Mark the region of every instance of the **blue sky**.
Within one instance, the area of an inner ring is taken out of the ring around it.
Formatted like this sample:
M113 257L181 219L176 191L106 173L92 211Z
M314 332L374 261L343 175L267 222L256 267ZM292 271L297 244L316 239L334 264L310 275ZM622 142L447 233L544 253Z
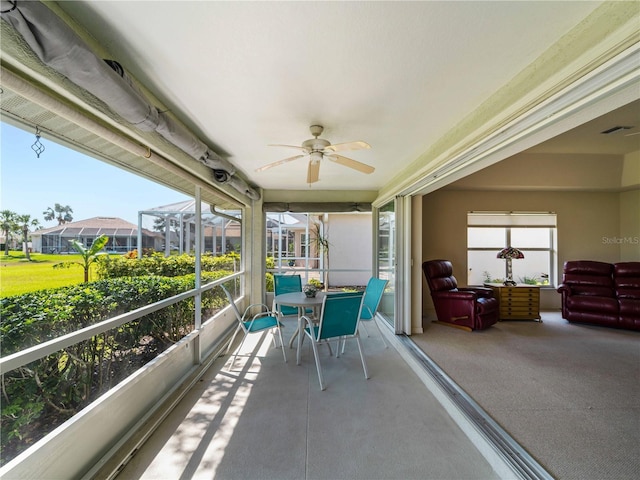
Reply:
M60 145L42 136L40 140L46 149L38 159L31 147L35 140L35 131L29 132L1 122L0 143L0 210L10 210L18 214L28 214L39 220L42 226L49 227L57 225L55 221L45 222L43 212L57 203L70 206L73 210L74 221L99 216L118 217L137 225L137 211L190 199L187 196Z

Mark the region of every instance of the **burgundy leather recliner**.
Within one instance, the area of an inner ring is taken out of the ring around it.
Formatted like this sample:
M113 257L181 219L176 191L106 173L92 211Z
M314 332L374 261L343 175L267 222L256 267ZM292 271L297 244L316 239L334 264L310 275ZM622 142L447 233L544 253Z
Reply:
M564 263L563 280L557 291L562 294L562 317L571 322L579 322L603 325L615 324L618 320L618 306L613 283L613 264L596 261L581 260L583 261L568 261Z
M585 323L604 326L640 330L640 262L624 262L613 264L588 260L566 261L563 270L563 281L557 290L562 296L562 317L570 322Z
M456 279L453 275L453 270L451 262L447 260L429 260L422 264L423 272L430 290L439 323L443 322L469 330L480 330L485 329L496 323L499 318L499 304L490 288L476 287L458 288Z
M614 264L614 284L619 305L619 327L636 330L640 330L640 262L623 262Z

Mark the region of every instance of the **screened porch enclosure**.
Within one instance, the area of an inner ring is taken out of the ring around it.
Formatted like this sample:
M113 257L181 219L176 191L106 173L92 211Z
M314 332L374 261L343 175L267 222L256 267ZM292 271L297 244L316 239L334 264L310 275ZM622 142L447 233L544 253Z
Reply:
M105 234L109 239L104 250L109 253L126 253L138 248L138 243L142 242L142 248L151 249L157 249L160 245L160 236L156 233L147 229L138 230L136 226L119 218L111 217L95 217L93 218L69 223L45 229L35 231L31 233L33 251L50 254L71 253L77 253L70 242L77 241L89 248L95 239Z
M188 200L183 202L153 208L138 212L138 224L156 232L163 239L158 249L168 255L172 253L194 253L196 246L196 224L199 220L196 215L195 200ZM200 248L202 252L217 255L233 252L240 253L242 246L241 229L239 221L240 212L236 210L217 211L208 204L202 203L200 209L201 214L200 219Z

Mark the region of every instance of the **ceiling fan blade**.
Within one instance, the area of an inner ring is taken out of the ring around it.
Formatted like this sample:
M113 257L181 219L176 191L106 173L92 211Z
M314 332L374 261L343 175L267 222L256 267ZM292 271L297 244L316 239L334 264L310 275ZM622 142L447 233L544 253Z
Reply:
M309 162L307 176L307 183L309 184L317 182L319 180L319 176L320 162L311 160Z
M259 172L266 170L270 168L275 167L294 160L304 157L304 155L297 155L295 156L289 157L266 165L256 169L257 170L254 171Z
M277 147L282 147L295 149L297 150L308 151L308 148L300 146L291 145L279 144L269 144L266 146Z
M356 150L367 149L371 148L369 144L365 142L361 141L352 142L330 145L324 148L325 152L335 152L349 150Z
M339 164L359 171L363 173L368 174L374 172L375 168L366 164L357 161L350 158L339 155L326 155L326 158Z

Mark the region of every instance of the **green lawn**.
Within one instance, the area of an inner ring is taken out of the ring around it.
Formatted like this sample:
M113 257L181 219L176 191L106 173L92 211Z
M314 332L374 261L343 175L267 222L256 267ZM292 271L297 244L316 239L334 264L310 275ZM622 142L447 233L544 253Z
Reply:
M81 261L81 255L60 255L31 253L31 262L27 261L24 254L20 252L10 251L9 256L5 256L4 252L0 252L0 297L6 297L49 288L53 288L82 283L84 278L84 269L79 265L73 265L68 268L54 269L53 264L72 261ZM90 279L97 279L94 272L95 265L92 265Z

